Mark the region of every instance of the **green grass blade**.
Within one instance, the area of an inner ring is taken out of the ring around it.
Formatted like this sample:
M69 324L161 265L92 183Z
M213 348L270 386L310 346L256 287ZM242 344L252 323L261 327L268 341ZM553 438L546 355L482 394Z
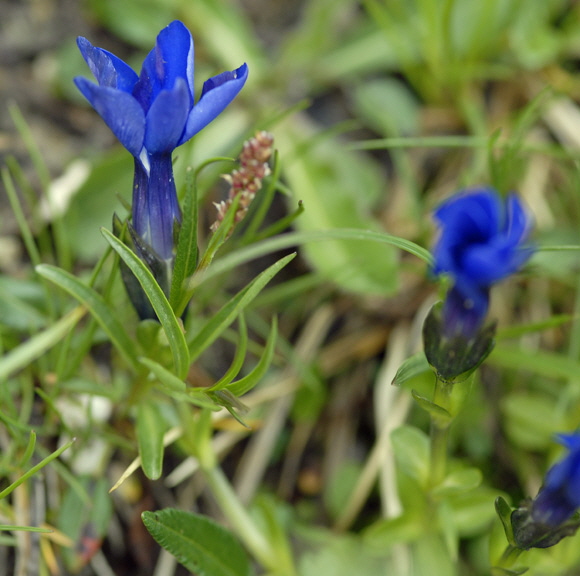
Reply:
M47 533L51 533L54 531L48 528L44 528L25 526L1 525L0 526L0 531L21 531L26 532Z
M0 359L0 381L4 380L11 374L28 366L48 350L60 342L75 325L85 314L86 310L82 307L78 307L73 310L56 322L49 328L34 336L24 343L12 350Z
M191 290L206 280L233 269L259 257L281 250L311 242L322 242L337 239L360 241L368 240L397 247L414 255L431 267L433 259L428 250L410 241L384 233L360 229L338 228L334 229L290 233L265 240L240 249L214 262L210 268L201 274L195 274L190 281Z
M14 482L11 484L0 493L0 500L1 500L10 494L19 486L38 471L55 459L72 445L75 440L73 439L65 444L29 470Z
M137 359L138 354L134 343L129 336L111 308L98 293L71 274L54 266L43 264L36 267L37 273L55 284L67 292L87 308L108 336L114 345L135 371L139 370Z
M108 230L102 228L102 234L131 270L137 279L149 299L166 334L172 352L176 373L179 378L185 378L189 368L190 362L188 349L184 334L178 321L165 295L144 263L128 248Z

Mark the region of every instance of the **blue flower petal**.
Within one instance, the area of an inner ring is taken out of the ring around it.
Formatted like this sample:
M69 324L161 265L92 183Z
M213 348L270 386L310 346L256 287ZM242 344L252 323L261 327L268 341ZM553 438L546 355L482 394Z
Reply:
M188 88L184 79L178 78L173 89L161 91L153 102L146 116L146 126L144 144L148 154L169 153L175 148L184 130L190 108L190 97Z
M75 84L99 114L126 149L134 156L138 157L142 148L145 134L145 116L143 110L137 101L128 93L112 88L98 86L84 78L75 78Z
M200 99L190 112L185 131L178 145L182 144L188 140L202 129L213 120L225 109L238 94L246 82L248 75L248 68L245 63L239 68L230 72L225 72L207 80L204 84L203 90Z
M194 43L189 31L180 21L174 21L161 31L158 36L155 48L149 53L144 62L139 79L133 92L136 99L140 101L147 112L158 94L163 90L171 90L175 85L177 79L185 79L187 84L189 99L189 107L193 107Z
M77 44L82 55L100 86L116 88L123 91L128 92L132 91L138 79L138 75L124 62L113 54L103 49L95 47L85 38L79 37L77 40Z
M508 220L506 224L508 237L510 238L514 245L516 245L526 238L529 233L533 221L529 214L527 213L518 197L514 194L509 194L507 201L507 214Z

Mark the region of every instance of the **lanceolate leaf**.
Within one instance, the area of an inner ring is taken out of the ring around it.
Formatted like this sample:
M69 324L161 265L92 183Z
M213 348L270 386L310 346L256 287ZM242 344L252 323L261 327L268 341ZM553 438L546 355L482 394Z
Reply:
M36 267L37 273L57 285L75 298L88 309L115 346L132 367L137 371L138 369L136 348L134 342L129 336L111 308L97 292L69 273L52 265L42 264Z
M228 386L241 369L245 360L248 338L246 325L243 312L239 317L239 339L234 358L230 366L222 378L213 385L208 391L216 391Z
M246 393L250 390L263 378L271 363L275 351L277 332L277 321L274 317L272 326L264 352L260 360L253 370L246 376L228 385L227 388L231 393L238 397Z
M167 427L156 403L152 401L146 402L140 404L138 408L137 419L136 432L142 464L143 471L148 478L152 480L158 479L161 475L164 449L163 442L163 438Z
M181 224L180 229L173 271L170 295L170 303L175 312L181 299L185 279L192 274L196 266L198 257L197 236L198 207L197 196L197 187L194 179L192 170L188 168L186 182L186 192L183 204L183 220Z
M190 364L187 346L183 332L177 319L165 295L145 265L137 256L109 231L103 228L102 234L131 270L147 295L166 333L172 353L177 375L181 378L185 378Z
M158 543L176 557L178 561L197 576L247 576L251 575L249 560L242 546L230 532L215 522L205 517L175 509L166 509L156 512L146 512L142 513L142 519L147 529Z
M208 347L217 339L220 335L234 320L237 316L259 293L270 280L287 264L295 257L295 252L281 259L259 275L216 313L198 333L190 343L189 346L190 357L192 362Z
M406 359L397 371L392 383L395 386L401 386L416 376L430 371L430 367L423 351L421 351Z

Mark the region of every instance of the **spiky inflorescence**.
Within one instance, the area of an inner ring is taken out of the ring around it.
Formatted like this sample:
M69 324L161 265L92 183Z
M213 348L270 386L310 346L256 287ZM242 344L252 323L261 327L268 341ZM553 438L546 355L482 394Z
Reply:
M262 185L262 180L270 174L268 161L272 153L273 136L265 131L260 131L252 138L244 143L239 159L240 168L227 175L223 175L224 179L230 184L227 200L215 204L218 213L216 220L211 227L211 231L216 231L236 197L239 197L238 205L233 224L239 223L245 216L252 201Z

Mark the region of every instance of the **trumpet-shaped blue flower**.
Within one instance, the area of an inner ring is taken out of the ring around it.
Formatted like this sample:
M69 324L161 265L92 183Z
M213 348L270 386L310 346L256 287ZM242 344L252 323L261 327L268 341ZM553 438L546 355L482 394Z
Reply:
M570 451L565 457L550 468L546 475L544 483L531 507L531 517L536 522L551 527L559 526L571 517L580 506L580 433L558 435L558 441Z
M78 46L98 84L81 77L75 79L76 85L123 145L135 157L135 172L133 196L133 227L144 242L161 260L172 261L173 255L174 223L181 220L173 176L171 154L174 149L187 141L219 115L241 90L247 78L248 69L245 64L236 70L222 73L205 81L198 103L194 98L194 45L190 32L180 21L174 21L160 32L155 46L145 59L139 76L127 64L108 51L95 47L85 38L78 38Z
M434 274L447 274L452 278L453 284L446 298L443 309L443 324L446 337L462 336L469 338L475 335L485 320L489 304L489 293L492 285L517 271L531 255L532 251L526 244L531 227L531 221L517 196L512 194L504 201L495 189L484 188L460 193L443 203L435 212L435 218L440 227L440 235L434 250Z

